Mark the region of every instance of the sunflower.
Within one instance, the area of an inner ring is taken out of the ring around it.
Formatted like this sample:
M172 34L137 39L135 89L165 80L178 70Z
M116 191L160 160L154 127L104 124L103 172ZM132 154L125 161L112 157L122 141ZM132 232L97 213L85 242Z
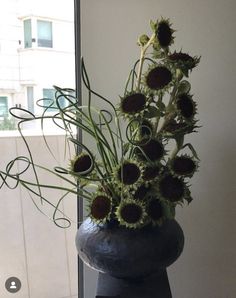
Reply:
M151 193L152 188L151 184L146 182L144 182L140 183L135 190L134 194L133 196L135 200L142 200L140 201L144 200L147 195Z
M137 162L126 160L120 165L118 167L115 171L116 177L116 178L119 182L119 184L127 186L132 186L138 181L141 176L141 170L139 165Z
M129 93L121 99L120 108L121 112L126 116L138 114L145 109L147 99L146 95L140 92L132 92L130 93Z
M147 204L146 209L147 215L151 221L153 225L161 225L164 219L164 211L162 202L156 198L152 198Z
M139 159L144 161L147 160L152 161L150 162L158 161L163 158L163 157L165 153L164 147L162 143L159 139L153 138L154 139L150 139L147 143L137 146L134 151L136 155Z
M94 195L91 203L89 207L90 207L90 217L96 222L104 222L110 218L110 216L112 208L112 203L111 198L104 193L100 192L99 194L99 192Z
M189 177L192 177L195 172L197 168L197 164L195 160L191 157L187 155L182 155L180 156L176 156L170 163L170 169L174 175Z
M173 42L174 38L173 35L174 31L171 27L169 20L162 19L160 22L158 22L156 30L156 37L158 42L160 46L160 47L165 48L169 47Z
M151 164L147 164L143 167L142 172L142 179L145 181L151 181L157 178L159 175L161 171L161 166L157 164L153 163L149 163Z
M94 165L94 161L92 157L88 154L86 153L82 153L78 155L74 157L74 159L70 161L70 173L77 176L78 175L85 176L89 174L93 171Z
M189 122L190 120L191 122L196 113L196 104L192 99L192 97L188 94L184 94L186 93L178 95L176 102L176 107L178 112L178 116L183 119Z
M172 70L171 72L170 68L162 64L155 64L151 66L150 66L145 75L144 76L144 82L149 91L153 92L163 90L163 91L169 87L172 81L173 77Z
M146 215L145 209L143 203L136 201L132 199L125 199L127 200L123 200L116 210L116 214L117 218L121 225L123 225L127 227L128 228L138 228L142 226L143 226Z
M190 134L188 133L196 132L196 128L200 127L196 125L197 121L195 120L193 120L189 122L177 122L176 120L172 119L173 120L168 121L164 127L163 128L162 132L162 136L166 138L174 138L179 135Z
M190 70L191 70L195 67L196 67L200 60L200 57L194 56L196 57L193 57L186 53L184 53L180 51L181 52L175 52L169 55L168 54L168 58L169 62L175 64L176 67L181 69L184 72Z
M171 174L167 173L160 178L158 182L158 189L160 197L161 198L172 203L175 203L183 200L186 192L186 187L184 181L180 178L176 177Z

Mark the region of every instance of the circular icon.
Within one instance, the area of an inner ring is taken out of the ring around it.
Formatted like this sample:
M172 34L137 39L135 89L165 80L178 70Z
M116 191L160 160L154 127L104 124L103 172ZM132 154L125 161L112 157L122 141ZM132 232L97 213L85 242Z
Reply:
M13 293L15 293L19 291L21 287L21 282L18 278L14 277L11 277L7 279L5 283L5 288L6 288L8 292Z

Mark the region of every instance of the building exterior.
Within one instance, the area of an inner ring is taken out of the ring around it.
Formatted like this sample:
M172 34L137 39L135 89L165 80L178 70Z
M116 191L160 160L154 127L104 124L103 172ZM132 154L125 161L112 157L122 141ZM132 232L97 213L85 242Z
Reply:
M2 0L0 12L0 122L9 115L8 108L15 106L25 108L38 116L44 108L37 106L36 101L42 97L54 97L53 85L74 88L75 83L74 66L74 43L73 0L12 0ZM43 103L48 104L49 100Z

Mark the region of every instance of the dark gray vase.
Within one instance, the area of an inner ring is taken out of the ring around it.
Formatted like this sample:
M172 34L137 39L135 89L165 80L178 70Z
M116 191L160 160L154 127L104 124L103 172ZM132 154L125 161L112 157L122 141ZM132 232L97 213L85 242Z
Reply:
M77 232L76 239L76 245L79 255L83 262L92 268L100 272L99 275L97 291L97 297L159 298L167 298L171 297L168 280L166 273L166 268L174 262L182 252L184 244L184 237L182 229L175 220L168 220L161 226L154 227L150 225L141 229L131 230L114 224L96 225L88 218L82 224Z

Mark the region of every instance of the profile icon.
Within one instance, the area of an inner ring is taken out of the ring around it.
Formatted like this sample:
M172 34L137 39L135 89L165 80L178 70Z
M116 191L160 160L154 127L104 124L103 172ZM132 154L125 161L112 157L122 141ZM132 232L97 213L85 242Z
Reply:
M19 291L21 287L21 281L16 277L11 277L7 279L5 283L5 287L7 291L11 293L15 293Z
M11 281L10 289L16 289L17 287L16 286L16 282L15 281Z

